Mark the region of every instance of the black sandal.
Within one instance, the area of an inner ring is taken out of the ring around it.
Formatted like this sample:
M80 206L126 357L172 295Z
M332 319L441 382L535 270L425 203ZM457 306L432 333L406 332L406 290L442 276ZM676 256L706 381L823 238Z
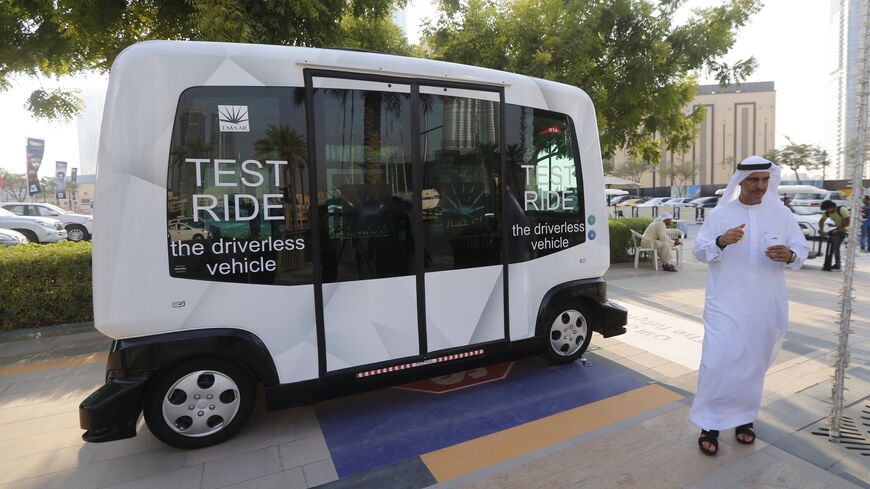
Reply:
M698 440L699 447L702 452L703 453L708 456L715 456L718 452L718 440L719 430L702 430L701 436ZM712 448L704 446L704 443L712 444Z
M747 445L755 443L756 435L753 429L753 424L752 422L739 426L735 428L735 436L738 442ZM750 435L751 439L747 441L745 440L741 440L737 435Z

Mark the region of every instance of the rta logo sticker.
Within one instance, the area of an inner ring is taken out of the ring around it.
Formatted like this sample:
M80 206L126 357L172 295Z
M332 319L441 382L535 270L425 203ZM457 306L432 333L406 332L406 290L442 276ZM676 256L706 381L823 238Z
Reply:
M507 377L512 367L513 362L506 362L442 376L394 387L397 389L408 390L436 394L441 394L479 385L503 379Z
M248 106L228 105L218 105L219 120L221 132L250 132L248 112Z

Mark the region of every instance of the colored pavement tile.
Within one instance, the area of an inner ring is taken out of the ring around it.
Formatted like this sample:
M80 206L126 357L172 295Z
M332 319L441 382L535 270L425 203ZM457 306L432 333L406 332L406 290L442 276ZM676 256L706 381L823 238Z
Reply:
M614 368L601 365L586 367L579 363L557 366L550 365L540 359L534 358L514 364L507 378L441 394L433 394L398 388L386 389L321 403L315 409L338 475L342 478L492 434L635 389L644 385L641 381Z

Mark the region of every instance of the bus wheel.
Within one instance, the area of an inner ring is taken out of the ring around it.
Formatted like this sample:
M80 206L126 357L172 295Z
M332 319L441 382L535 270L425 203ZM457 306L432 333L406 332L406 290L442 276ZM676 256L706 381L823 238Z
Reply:
M590 317L585 307L575 303L569 303L555 309L555 314L550 315L550 320L546 323L548 327L546 342L546 356L553 362L559 364L574 362L584 353L589 346L592 332L588 322Z
M198 448L217 444L231 437L240 430L252 413L255 402L255 389L250 373L236 364L219 358L198 358L179 363L158 374L149 384L145 397L143 411L148 428L156 437L168 445L180 448Z

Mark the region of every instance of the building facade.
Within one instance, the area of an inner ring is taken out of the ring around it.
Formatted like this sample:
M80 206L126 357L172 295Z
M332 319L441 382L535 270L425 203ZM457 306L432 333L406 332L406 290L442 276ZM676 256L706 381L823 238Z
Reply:
M830 170L826 178L843 179L851 178L848 155L856 140L858 119L857 111L860 86L860 60L863 53L863 40L864 0L831 0L829 23L829 48L833 56L829 56L828 109L826 124L826 149L831 160ZM865 164L864 178L870 177L870 172Z
M670 177L664 176L668 168L684 165L691 165L694 176L685 183L689 185L715 185L727 183L737 163L748 156L761 155L775 147L775 116L776 102L774 81L744 83L723 88L718 85L702 85L698 87L697 95L690 105L685 108L687 114L698 108L703 108L705 113L699 129L699 135L691 149L685 153L663 152L662 159L654 169L643 174L639 183L643 187L662 187L674 185ZM616 174L629 158L624 151L618 151L613 160Z

